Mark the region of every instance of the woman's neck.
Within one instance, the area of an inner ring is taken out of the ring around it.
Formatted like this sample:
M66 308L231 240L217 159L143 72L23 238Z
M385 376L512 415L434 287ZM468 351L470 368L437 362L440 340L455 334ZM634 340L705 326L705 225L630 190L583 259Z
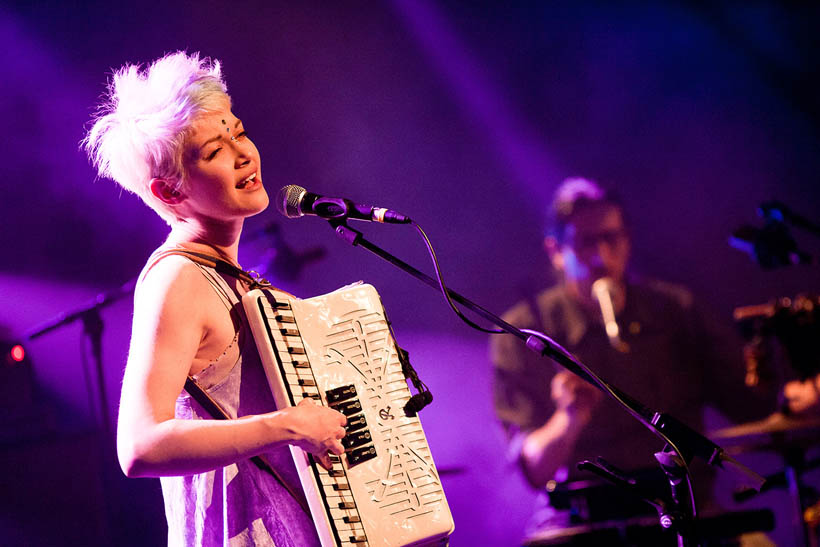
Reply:
M166 245L178 246L208 254L215 254L233 264L238 266L238 246L243 222L228 224L223 223L212 225L195 224L190 222L178 223L174 225L166 241Z

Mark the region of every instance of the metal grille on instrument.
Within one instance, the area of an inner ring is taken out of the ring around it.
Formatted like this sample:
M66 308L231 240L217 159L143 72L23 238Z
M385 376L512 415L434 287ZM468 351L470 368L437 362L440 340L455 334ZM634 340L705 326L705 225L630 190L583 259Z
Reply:
M453 530L452 518L419 419L406 417L402 410L410 395L378 295L372 286L360 284L344 288L324 296L301 300L274 289L251 291L242 299L278 406L298 404L305 396L347 414L346 455L337 459L329 474L299 449L291 448L323 545L343 545L400 546L445 539Z

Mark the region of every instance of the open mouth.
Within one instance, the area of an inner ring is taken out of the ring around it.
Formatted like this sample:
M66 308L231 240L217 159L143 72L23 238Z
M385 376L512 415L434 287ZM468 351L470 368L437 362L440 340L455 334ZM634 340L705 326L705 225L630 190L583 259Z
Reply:
M243 189L250 185L252 185L256 179L257 175L257 173L253 173L253 174L236 184L236 188L239 189Z

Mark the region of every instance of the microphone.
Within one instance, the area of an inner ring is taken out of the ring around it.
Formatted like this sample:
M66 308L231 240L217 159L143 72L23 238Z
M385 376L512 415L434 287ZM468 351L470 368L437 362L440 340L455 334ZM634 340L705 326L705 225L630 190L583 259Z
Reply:
M406 224L412 222L409 217L388 209L358 204L344 198L325 197L309 192L299 185L288 185L281 188L277 195L276 204L277 209L280 213L289 218L296 218L306 215L313 215L326 219L349 219L385 223Z
M613 295L617 289L613 280L608 277L603 277L596 280L592 285L591 292L593 297L597 302L600 308L606 332L612 347L618 351L627 354L630 350L629 345L620 338L620 331L615 316L613 300Z

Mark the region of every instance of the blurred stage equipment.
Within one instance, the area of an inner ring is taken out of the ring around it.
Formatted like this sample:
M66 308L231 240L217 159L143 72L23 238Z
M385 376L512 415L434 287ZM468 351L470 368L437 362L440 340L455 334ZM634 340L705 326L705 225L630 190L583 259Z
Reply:
M271 222L261 229L251 233L243 239L248 242L263 240L265 248L259 259L259 265L251 269L278 281L292 282L298 280L303 269L308 265L322 259L326 256L325 247L315 246L303 251L295 249L286 243L281 233L281 229L278 224Z
M623 481L620 486L629 489L633 495L624 497L616 485L596 479L562 483L551 481L547 485L550 507L568 511L570 516L569 527L549 528L533 533L522 542L527 546L672 545L675 538L671 530L663 529L654 514L662 504L668 504L669 500L656 499L647 486L651 485L652 492L661 492L665 478L654 469L634 473L629 476L599 457L596 463L586 462L579 463L579 469L587 469L597 474L601 468L605 468ZM722 545L724 540L729 540L745 533L757 531L771 531L774 527L774 515L770 510L733 511L698 518L696 536L702 541ZM614 495L618 495L619 503L615 505L612 501ZM640 477L641 487L635 477Z
M93 385L91 365L88 361L83 351L84 371L87 393L89 401L89 410L97 419L107 439L112 439L111 420L109 416L109 409L105 387L102 351L102 335L104 323L100 314L100 310L129 295L135 290L136 278L115 289L99 294L94 298L75 309L61 313L49 320L33 328L22 337L26 340L32 340L78 320L83 322L83 332L90 345L97 386L95 391ZM95 401L94 392L97 396Z
M747 360L747 384L754 385L765 368L768 358L767 343L769 339L774 338L782 345L790 364L801 380L813 377L820 373L820 296L799 295L794 298L783 297L764 304L739 307L734 310L734 318L748 342L745 353Z
M675 545L675 536L658 525L656 517L647 516L579 525L537 532L524 539L522 543L527 547L566 547ZM718 515L698 517L698 537L708 545L736 545L736 537L751 532L764 532L773 530L775 524L773 511L767 509L738 511Z
M22 344L15 342L0 342L0 347L2 347L2 352L5 357L6 365L14 366L26 360L26 352L24 347Z
M798 264L810 264L813 260L812 256L798 248L796 241L790 232L788 225L792 225L820 236L820 225L792 212L789 208L779 201L771 201L759 205L758 214L765 222L762 228L746 225L735 230L729 240L731 246L748 254L765 270Z
M33 367L24 347L19 341L0 335L0 352L3 356L0 365L0 443L14 442L38 435L46 425L44 421L46 417L42 408L38 405Z
M784 461L784 470L769 476L760 491L741 490L733 494L737 502L755 497L758 493L776 488L787 488L791 501L796 545L817 545L816 519L812 511L818 500L817 492L803 484L802 474L820 466L820 459L806 461L806 450L817 445L820 434L820 417L789 416L785 413L776 413L765 419L716 431L712 435L727 442L732 452L771 451L778 453ZM788 363L802 382L820 374L820 296L799 295L794 298L782 297L764 304L739 307L734 310L734 318L747 342L744 348L746 367L746 385L753 386L771 382L776 373L771 342L776 339L782 348ZM820 236L820 226L793 212L781 202L771 201L759 205L758 214L764 221L763 229L745 225L735 231L730 239L731 245L750 254L764 270L813 262L813 256L799 249L788 224Z
M782 457L784 464L783 470L766 477L766 481L760 490L742 489L735 492L733 496L736 501L741 502L754 498L760 493L780 488L787 488L792 508L793 530L796 545L816 545L816 517L812 509L818 506L818 492L804 484L802 478L805 473L820 466L820 458L806 460L806 450L817 445L820 438L820 416L791 416L781 413L775 413L766 419L730 427L713 432L710 436L724 441L729 451L734 453L768 451L777 453Z

